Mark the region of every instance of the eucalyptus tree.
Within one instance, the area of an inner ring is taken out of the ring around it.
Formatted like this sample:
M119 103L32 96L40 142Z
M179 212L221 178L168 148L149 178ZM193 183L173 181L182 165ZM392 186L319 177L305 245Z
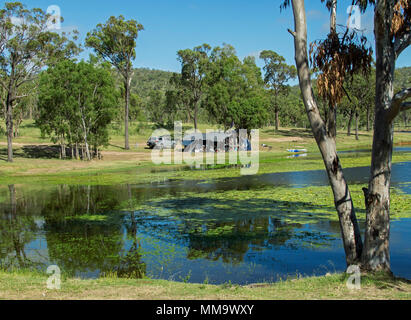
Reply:
M84 147L83 159L92 160L90 145L94 146L97 155L99 146L108 143L108 136L107 127L115 115L115 110L118 99L118 92L113 90L114 80L111 75L109 66L105 64L96 66L91 63L81 62L77 64L69 60L65 60L50 68L41 75L40 82L38 102L39 115L36 121L43 134L51 136L52 140L60 143L62 159L66 156L65 152L67 141L73 149L74 144L82 143Z
M288 84L289 80L293 79L297 76L295 66L285 64L285 58L277 53L273 51L269 50L265 50L260 53L260 59L263 59L265 64L264 68L265 74L264 80L267 87L270 91L272 96L273 109L275 114L275 127L278 132L280 124L279 115L281 107L279 96L288 96L290 88Z
M87 34L86 41L86 46L93 48L98 55L113 65L119 72L123 79L125 94L124 93L125 103L125 113L124 117L125 127L125 150L130 149L129 140L129 119L130 97L130 91L131 83L134 71L132 62L136 57L136 42L140 31L144 30L143 26L135 20L125 20L124 16L121 15L118 17L111 16L105 24L98 24L95 29Z
M45 13L43 10L37 8L29 9L19 2L7 2L0 11L0 85L5 92L5 98L2 102L6 115L7 138L8 144L8 161L12 163L13 159L12 139L13 141L13 109L21 99L30 95L34 91L21 92L22 87L35 79L39 71L48 64L54 63L60 59L70 57L78 52L79 49L73 41L68 39L64 33L60 34L51 31L49 27L50 14Z
M335 205L339 216L346 256L347 265L358 264L365 270L391 272L389 248L390 220L390 189L394 120L399 113L411 108L411 104L405 100L411 96L411 88L405 88L394 95L394 80L396 60L405 49L411 45L411 4L409 0L353 0L353 4L359 5L363 13L370 5L374 5L374 17L376 64L375 123L369 186L363 189L367 213L364 243L363 243L356 218L351 196L336 151L335 140L328 137L325 124L320 114L311 86L309 59L307 51L307 24L304 0L284 0L282 7L287 7L292 3L294 16L295 30L288 30L294 38L296 62L302 95L313 132L322 155L334 195ZM340 72L337 84L343 83L346 76L357 71L371 68L371 56L366 44L366 39L361 38L360 43L355 43L355 31L350 32L348 28L343 37L322 43L317 59L317 65L323 60L332 57L337 61L335 66ZM338 84L335 98L342 97L344 93L340 91ZM324 81L329 79L325 76Z
M207 93L204 103L205 107L219 125L223 125L225 129L231 128L252 130L263 126L267 118L268 97L266 94L260 68L256 66L255 59L251 57L247 57L242 61L237 57L235 49L229 45L214 48L210 56L210 62L206 77L207 87Z
M208 44L204 44L193 49L187 49L178 51L178 60L181 64L181 74L180 85L185 89L185 93L189 95L189 111L194 123L195 131L198 127L198 121L199 109L206 90L206 85L205 78L209 62L209 57L208 55L211 48Z

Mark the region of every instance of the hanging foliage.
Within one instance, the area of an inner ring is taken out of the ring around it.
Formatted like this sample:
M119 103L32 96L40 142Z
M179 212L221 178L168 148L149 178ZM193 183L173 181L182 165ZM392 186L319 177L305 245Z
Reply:
M410 32L411 22L411 5L410 0L399 0L394 7L394 12L392 24L391 29L391 33L392 37L398 37L405 33Z
M345 93L343 85L346 78L351 77L355 74L360 73L366 76L370 73L373 53L371 47L368 45L366 37L360 36L355 32L346 32L342 38L336 33L330 33L326 39L322 41L316 41L310 44L310 62L313 69L319 73L317 80L318 91L320 96L328 101L331 106L336 106L341 100Z

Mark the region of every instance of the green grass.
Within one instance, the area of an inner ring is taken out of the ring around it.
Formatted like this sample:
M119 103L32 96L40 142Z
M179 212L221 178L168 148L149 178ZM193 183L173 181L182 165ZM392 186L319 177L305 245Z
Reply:
M202 180L242 176L239 168L223 167L211 170L187 170L185 165L154 165L149 160L137 161L130 160L94 161L88 163L72 160L26 159L19 158L13 163L2 162L0 169L0 184L16 184L25 183L29 177L31 183L47 184L96 185L124 184L129 183L145 183L157 180L171 179ZM324 166L320 157L310 158L286 159L287 154L280 154L272 152L261 152L258 174L314 170L323 170ZM369 154L364 154L360 156L352 156L345 154L340 156L343 168L362 167L369 166L371 159ZM411 153L393 154L393 163L411 161Z
M14 140L15 163L6 163L6 140L4 136L0 137L0 184L13 184L25 183L29 177L30 183L51 184L81 184L100 185L150 182L156 179L212 179L226 177L236 177L241 175L239 168L221 168L217 170L198 170L186 171L184 165L163 165L157 166L152 163L150 150L145 149L145 143L153 130L152 124L132 123L130 127L131 150L126 151L122 148L123 144L122 128L111 128L111 142L103 151L104 160L87 162L72 160L61 160L54 158L50 158L50 154L44 152L43 148L51 145L50 140L42 138L39 129L35 127L33 121L24 121L20 129L20 136ZM309 130L292 128L282 128L277 132L272 128L265 128L260 130L260 144L265 143L271 148L261 148L259 155L259 174L278 172L302 171L311 170L323 170L324 168L317 146ZM355 140L355 136L347 137L344 132L339 132L337 140L338 150L371 149L372 137L371 132L361 132L359 141ZM370 165L370 154L365 153L360 156L355 156L348 154L341 155L341 161L344 168ZM309 158L287 159L286 148L305 147L310 155L317 155ZM395 141L397 145L411 143L411 133L401 132L395 134ZM394 154L392 162L411 161L411 153ZM192 125L184 124L184 131L188 130ZM203 124L199 129L205 132L207 126ZM134 146L138 141L138 147Z
M19 270L21 271L7 272L0 271L0 299L11 299L28 300L32 299L63 300L87 299L98 300L119 299L166 300L189 300L193 299L204 300L287 300L328 299L334 300L399 299L411 299L411 282L403 279L396 279L383 274L365 275L361 277L361 289L357 290L348 289L346 285L348 278L347 274L331 274L321 277L297 278L275 283L266 283L241 286L228 283L220 285L200 284L193 284L181 282L174 282L163 280L141 279L124 279L113 277L109 277L92 280L83 280L63 277L60 290L48 290L46 285L47 275L43 273Z

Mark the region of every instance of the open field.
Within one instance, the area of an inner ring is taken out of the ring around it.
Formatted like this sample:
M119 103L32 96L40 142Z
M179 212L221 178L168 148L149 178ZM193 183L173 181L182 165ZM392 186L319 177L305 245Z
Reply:
M165 165L155 166L151 160L151 151L146 148L146 141L151 134L152 129L146 125L137 133L137 124L132 124L130 132L134 133L130 138L132 148L128 152L122 148L123 143L121 134L117 131L111 130L112 137L110 143L102 152L103 160L83 161L58 159L58 147L53 148L48 139L42 139L39 130L33 126L33 122L27 121L21 127L20 136L14 140L15 162L11 163L6 163L6 141L4 136L0 140L0 183L19 183L30 177L33 183L103 184L124 183L130 182L134 183L151 181L154 175L162 179L195 179L204 176L203 172L197 170L191 171L180 171L174 169L183 169L183 165ZM272 127L260 130L260 145L265 143L268 147L260 148L258 173L284 172L293 171L316 170L324 169L315 141L312 137L311 132L305 129L282 128L276 133ZM337 145L340 151L358 149L370 149L372 145L372 132L361 132L359 141L355 140L355 136L348 137L344 132L339 132ZM360 166L370 166L370 153L355 157L345 153L340 157L344 168ZM219 170L211 170L207 172L207 178L227 177L240 176L240 170L231 168L223 168ZM298 159L288 159L286 149L297 147L307 149L309 155L317 154L316 158ZM411 144L411 132L395 132L395 145L406 145ZM410 153L398 155L394 153L393 162L407 161L411 159ZM205 125L199 127L205 132ZM188 125L183 130L190 129Z

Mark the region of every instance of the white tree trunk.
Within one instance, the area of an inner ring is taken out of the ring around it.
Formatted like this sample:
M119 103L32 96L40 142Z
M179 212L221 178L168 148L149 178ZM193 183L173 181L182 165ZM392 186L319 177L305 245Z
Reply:
M323 158L331 187L334 195L335 205L339 218L343 241L346 257L346 261L348 266L359 262L362 250L362 242L359 228L352 200L349 189L344 177L342 169L336 150L335 138L329 136L326 124L321 117L317 104L314 98L311 84L310 73L307 50L307 30L305 9L303 0L292 0L295 23L295 32L290 31L294 37L296 62L301 92L313 133Z
M393 121L395 117L391 115L392 109L392 101L394 93L393 84L396 57L392 42L389 27L392 21L392 9L386 1L381 1L376 5L375 14L376 58L376 93L374 134L369 188L364 190L367 210L365 237L362 259L363 268L370 271L377 271L381 270L390 272L390 255L389 248L390 226L390 190L393 142Z

